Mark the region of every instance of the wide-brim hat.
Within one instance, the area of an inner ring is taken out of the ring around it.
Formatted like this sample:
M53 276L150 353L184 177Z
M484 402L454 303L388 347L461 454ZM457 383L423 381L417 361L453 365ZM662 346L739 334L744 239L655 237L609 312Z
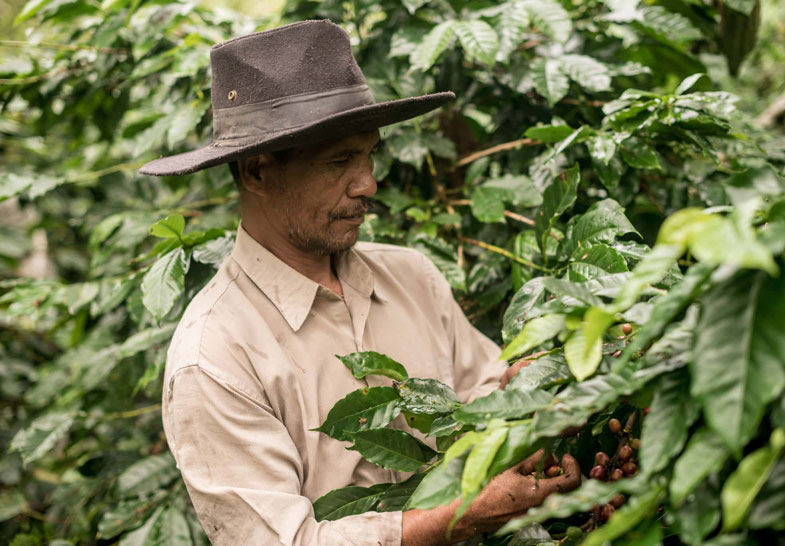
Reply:
M379 103L375 102L352 52L348 34L340 27L326 20L300 22L230 40L213 46L210 53L212 77L213 142L199 149L151 161L140 169L139 173L160 176L186 174L258 154L312 144L320 141L370 130L416 117L437 108L456 96L449 91Z

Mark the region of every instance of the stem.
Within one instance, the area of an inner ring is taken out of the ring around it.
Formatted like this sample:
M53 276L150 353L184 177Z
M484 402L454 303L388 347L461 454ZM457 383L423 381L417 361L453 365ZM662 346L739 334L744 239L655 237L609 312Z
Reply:
M88 45L78 44L66 44L50 42L33 42L10 40L0 40L0 46L26 48L44 48L69 51L84 50L89 50L104 53L127 53L129 50L117 48L102 48Z
M534 146L542 144L542 142L528 138L521 139L496 145L491 147L471 154L460 159L455 165L455 167L461 167L477 160L481 158L498 152L515 149L525 146Z
M473 239L464 237L461 237L460 240L469 244L474 245L489 251L497 253L526 266L535 269L546 272L550 272L549 269L517 256L505 249L494 245Z
M504 216L513 219L531 226L535 226L535 221L516 213L506 210L504 212Z
M156 404L122 412L111 413L105 417L108 419L120 419L131 418L157 411L161 409L161 403Z

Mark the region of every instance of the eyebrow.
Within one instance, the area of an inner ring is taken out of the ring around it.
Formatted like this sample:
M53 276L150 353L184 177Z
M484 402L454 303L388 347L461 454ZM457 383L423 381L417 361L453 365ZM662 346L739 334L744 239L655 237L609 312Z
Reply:
M360 146L346 146L346 147L335 149L337 150L328 150L318 155L324 159L328 158L339 157L349 155L356 155L360 154L364 152L364 147ZM381 139L374 144L370 151L375 151L380 147L381 143Z

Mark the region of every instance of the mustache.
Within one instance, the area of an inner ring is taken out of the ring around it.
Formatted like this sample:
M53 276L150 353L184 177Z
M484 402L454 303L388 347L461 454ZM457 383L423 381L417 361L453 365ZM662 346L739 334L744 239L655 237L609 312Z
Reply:
M343 218L356 217L367 214L372 209L372 202L370 198L364 196L359 198L358 197L358 202L354 207L342 209L332 212L330 215L330 220L333 221Z

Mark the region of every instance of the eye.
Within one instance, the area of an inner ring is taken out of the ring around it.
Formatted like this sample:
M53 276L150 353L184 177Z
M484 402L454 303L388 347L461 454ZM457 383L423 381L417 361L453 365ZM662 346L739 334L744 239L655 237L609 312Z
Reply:
M344 166L348 164L350 160L351 159L347 156L343 156L335 158L334 158L329 161L330 165L340 166Z

